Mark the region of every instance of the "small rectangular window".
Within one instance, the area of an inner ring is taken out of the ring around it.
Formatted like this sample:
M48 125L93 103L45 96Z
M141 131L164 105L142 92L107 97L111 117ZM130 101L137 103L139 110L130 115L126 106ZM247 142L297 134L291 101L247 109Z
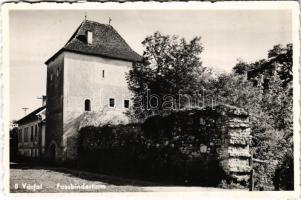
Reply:
M109 107L115 107L115 99L114 98L110 98L109 101Z
M124 108L129 108L129 100L124 100Z
M102 70L102 78L105 78L105 72L106 71Z
M85 111L91 111L91 104L89 99L86 99L85 102Z
M51 72L50 75L50 81L52 81L53 77Z

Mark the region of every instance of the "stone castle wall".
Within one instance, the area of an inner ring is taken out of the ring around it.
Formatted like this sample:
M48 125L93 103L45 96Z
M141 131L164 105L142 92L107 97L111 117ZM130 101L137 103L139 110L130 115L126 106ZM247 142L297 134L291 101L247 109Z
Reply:
M251 138L249 124L249 118L247 113L241 109L233 107L224 107L226 106L217 108L217 113L221 115L223 119L220 124L221 132L223 139L222 145L220 150L218 154L218 159L220 160L220 164L227 175L228 179L234 182L248 182L250 174L251 167L249 162L250 156L250 146Z
M94 127L89 126L81 128L80 133L80 149L84 151L80 153L79 161L84 157L84 163L91 163L91 166L98 167L103 170L103 162L112 170L117 166L121 166L125 169L135 169L133 173L150 174L154 176L164 176L177 177L188 182L198 182L211 185L215 185L224 180L230 183L238 183L246 186L248 182L250 169L249 160L250 155L249 151L250 137L249 120L248 113L241 109L235 107L224 105L219 105L214 107L177 111L165 116L158 115L148 118L143 124L113 125ZM122 164L121 160L125 160Z

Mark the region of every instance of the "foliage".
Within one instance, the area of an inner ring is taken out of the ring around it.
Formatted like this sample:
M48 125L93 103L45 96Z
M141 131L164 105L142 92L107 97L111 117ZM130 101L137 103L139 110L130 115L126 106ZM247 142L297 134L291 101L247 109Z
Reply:
M233 69L233 74L223 74L213 81L211 86L219 101L243 108L249 111L250 115L252 140L252 146L251 150L254 158L266 161L268 164L254 162L255 176L255 187L269 190L273 189L273 180L283 181L283 184L278 183L282 189L292 188L292 168L289 164L288 158L292 158L293 140L293 100L292 77L292 45L288 44L284 49L281 45L276 45L268 53L268 59L264 60L260 60L253 63L245 63L241 59ZM258 80L264 74L264 83L259 84ZM282 176L282 178L275 179L275 176ZM290 177L285 178L285 174ZM280 173L275 174L276 170ZM274 69L276 73L272 73Z
M254 163L255 175L255 184L257 188L272 189L273 180L277 180L284 183L279 187L284 189L291 188L292 182L290 178L284 179L285 174L292 177L292 167L283 167L290 164L286 157L288 154L292 159L293 145L293 115L292 111L293 103L293 95L292 80L293 78L292 67L293 62L292 57L293 52L292 44L288 44L284 47L281 45L275 45L272 49L267 52L267 59L258 60L251 63L247 63L240 59L233 69L232 73L228 74L221 74L217 78L213 78L207 69L203 67L199 56L203 49L199 36L188 42L185 39L166 35L157 32L146 38L143 42L145 49L143 56L147 62L135 65L128 75L128 80L129 88L134 94L134 100L144 100L144 103L138 109L134 110L134 117L145 118L155 113L165 113L164 108L161 103L157 109L148 109L148 104L145 103L147 96L145 92L149 90L150 93L155 94L161 99L166 95L176 96L177 94L182 93L190 95L197 91L204 89L214 95L214 101L219 103L228 104L246 109L250 112L251 129L252 139L252 146L251 150L254 158L267 162L269 165L261 163ZM186 106L180 99L175 102L179 106L178 109ZM279 179L274 176L281 176ZM275 175L276 170L278 174Z
M200 59L200 55L203 49L200 37L196 37L189 41L174 35L172 36L164 35L159 32L156 32L152 35L147 37L142 43L145 49L143 55L145 62L144 64L136 64L130 72L127 77L129 88L134 93L134 103L143 101L141 105L133 107L136 108L133 113L139 118L144 118L152 114L156 114L161 113L165 110L172 110L170 109L165 109L167 105L162 102L167 95L172 99L170 104L177 105L177 109L185 106L185 101L184 103L177 99L179 93L192 95L197 90L198 90L208 76L209 71L203 67ZM157 96L159 100L158 105L150 109L148 105L155 102L147 102L148 94L153 94ZM175 108L174 107L169 105L169 107Z
M276 176L274 177L274 181L277 188L281 188L285 190L294 190L294 165L293 152L290 151L286 153L279 166L276 170Z
M234 74L239 75L244 75L248 74L248 78L255 84L253 85L258 85L258 83L262 77L262 75L266 75L265 80L267 85L271 77L276 73L280 79L283 87L287 87L288 84L290 84L293 78L292 66L293 62L293 48L292 44L288 44L284 47L279 44L274 46L271 50L268 51L268 59L263 59L256 61L252 63L247 63L240 59L237 64L233 68Z
M238 63L233 67L232 71L237 75L245 75L250 72L253 71L257 72L256 76L258 74L257 70L261 68L266 62L266 60L264 59L259 60L252 63L248 63L242 60L243 59L238 59Z
M269 63L270 65L274 65L277 67L276 69L279 76L282 81L283 79L283 86L285 86L292 81L293 77L293 73L292 69L293 63L293 46L290 42L290 44L287 44L286 47L284 47L280 45L279 44L274 46L268 53Z

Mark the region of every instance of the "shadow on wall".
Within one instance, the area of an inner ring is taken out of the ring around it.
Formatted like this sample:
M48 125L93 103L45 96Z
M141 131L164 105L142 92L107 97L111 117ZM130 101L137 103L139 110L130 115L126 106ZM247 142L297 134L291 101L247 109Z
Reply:
M100 111L86 111L81 114L75 118L69 117L69 120L64 124L63 131L63 144L64 148L63 151L64 157L66 161L68 160L73 161L77 159L77 152L78 146L77 148L79 130L84 127L91 126L98 127L106 125L124 125L129 123L128 117L124 114L117 111L109 111L107 107ZM75 114L71 114L68 116L76 116Z
M239 108L223 105L210 109L198 109L178 111L168 116L152 116L142 124L130 124L127 116L118 112L104 110L96 112L88 111L68 120L64 125L63 146L64 161L75 161L81 167L103 173L155 181L166 180L176 184L216 186L224 180L228 183L233 182L246 186L249 176L249 122L248 113Z
M79 164L83 167L103 173L124 176L129 176L155 180L167 180L178 184L212 186L216 186L224 180L228 184L234 183L245 187L248 183L250 169L249 162L249 147L250 135L248 113L241 109L224 105L214 107L216 109L199 109L178 111L166 116L157 115L149 118L143 123L122 125L90 126L82 127L80 131L79 144Z

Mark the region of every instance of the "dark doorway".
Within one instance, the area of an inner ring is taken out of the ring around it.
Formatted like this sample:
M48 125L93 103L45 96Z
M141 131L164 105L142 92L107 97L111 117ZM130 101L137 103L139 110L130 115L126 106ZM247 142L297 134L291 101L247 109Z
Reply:
M85 111L91 111L91 106L90 101L91 100L87 99L85 101Z
M54 144L53 143L50 147L50 153L49 151L50 155L50 161L53 162L56 160L56 148Z

